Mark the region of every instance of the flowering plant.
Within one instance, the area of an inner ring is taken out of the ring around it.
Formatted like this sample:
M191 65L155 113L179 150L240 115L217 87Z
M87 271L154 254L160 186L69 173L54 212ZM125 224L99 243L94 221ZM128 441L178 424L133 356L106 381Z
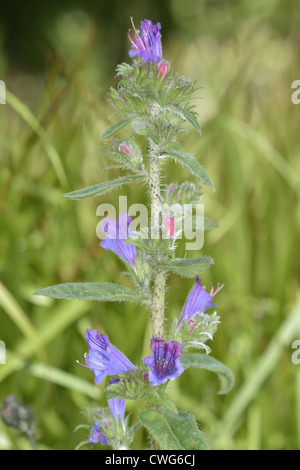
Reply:
M205 449L209 448L192 415L178 410L167 392L168 383L182 375L188 367L198 367L213 371L219 376L221 385L220 393L227 393L233 385L234 379L229 369L208 354L211 350L207 343L212 339L219 323L219 317L216 312L208 313L210 309L218 307L212 299L221 287L207 291L198 275L214 264L211 257L185 258L175 258L176 241L182 232L176 229L177 210L164 217L163 206L174 202L177 209L188 204L192 207L198 204L202 196L201 183L214 189L209 175L195 158L184 150L177 141L177 136L186 130L187 123L200 133L200 126L189 102L197 89L190 79L171 73L169 62L163 59L161 41L161 26L146 19L141 22L140 32L134 28L134 37L128 32L131 45L129 56L134 59L132 65L123 62L116 68L120 81L117 88L111 88L109 94L112 103L119 113L126 116L106 129L102 136L102 141L110 140L108 144L103 144L100 150L122 168L122 176L112 181L99 184L65 194L68 199L79 200L98 196L130 183L138 181L148 185L151 205L151 223L139 231L131 229L132 217L123 211L117 220L108 217L101 222L104 238L100 247L111 251L123 261L135 287L128 288L112 283L67 283L41 289L37 294L66 299L84 299L100 301L128 301L140 303L150 311L152 330L150 344L151 353L136 365L112 344L104 332L88 329L86 333L88 352L82 365L92 371L97 385L101 384L108 375L110 380L106 389L109 408L92 410L88 413L89 427L88 443L92 446L98 443L118 449L127 449L131 446L137 424L129 426L125 411L126 400L144 400L149 407L139 412L139 425L145 426L152 438L152 446L163 450L174 449ZM168 272L195 280L183 307L180 319L174 318L168 332L165 328L165 293ZM161 183L161 164L170 158L183 165L198 181L197 185L186 181L179 185L172 183L163 190ZM112 136L130 124L137 135L126 140L117 140ZM141 150L140 140L145 140L146 153Z

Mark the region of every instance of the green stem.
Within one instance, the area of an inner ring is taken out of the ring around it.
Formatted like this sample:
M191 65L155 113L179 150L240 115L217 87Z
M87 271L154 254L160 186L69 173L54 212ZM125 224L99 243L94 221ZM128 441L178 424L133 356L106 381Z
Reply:
M33 450L38 450L38 446L35 438L32 431L27 431L26 434L31 444Z
M155 272L154 283L153 297L152 306L152 336L162 338L164 334L164 316L165 298L166 276L166 272L160 268L156 268Z
M152 326L152 337L158 337L162 338L164 334L164 318L165 300L166 278L166 272L159 268L155 268L154 281L153 296L151 308ZM159 159L152 154L150 154L150 175L149 180L151 204L151 239L160 239L161 213L160 177L160 173L159 169L160 163Z
M150 187L151 209L151 239L160 239L160 229L161 207L160 182L160 162L158 158L154 156L151 151L150 160L150 168L149 183Z

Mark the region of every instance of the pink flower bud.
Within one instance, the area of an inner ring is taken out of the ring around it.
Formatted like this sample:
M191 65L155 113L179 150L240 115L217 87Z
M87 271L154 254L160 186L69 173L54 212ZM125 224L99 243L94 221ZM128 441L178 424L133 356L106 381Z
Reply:
M175 188L175 184L173 183L170 185L169 185L167 193L167 196L170 196L173 192Z
M158 78L161 74L161 82L169 71L169 63L167 62L168 61L162 60L158 66L157 68L158 72Z
M125 153L130 156L134 159L135 158L132 152L131 148L127 142L123 142L122 145L121 143L118 149L119 151Z
M164 228L165 232L169 235L169 238L173 237L175 232L174 222L174 218L172 217L167 217L164 222Z

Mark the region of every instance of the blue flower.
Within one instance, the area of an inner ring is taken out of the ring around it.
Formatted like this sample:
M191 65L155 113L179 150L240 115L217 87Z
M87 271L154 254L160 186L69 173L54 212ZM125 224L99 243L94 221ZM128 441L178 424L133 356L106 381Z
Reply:
M98 443L100 443L104 445L109 445L107 437L103 435L100 431L100 424L97 422L96 421L93 427L89 436L89 440L91 447L95 444Z
M86 339L88 344L89 352L85 357L86 362L86 366L95 373L95 380L96 384L100 384L102 382L106 375L117 375L121 373L128 372L131 370L135 371L136 367L117 349L109 343L108 337L102 333L101 334L96 330L86 329Z
M154 386L164 384L168 379L175 380L184 370L179 359L182 353L182 348L181 344L175 341L171 341L167 342L163 339L159 338L151 338L151 349L153 354L148 356L144 360L145 364L150 368L149 375L148 374L149 382Z
M189 293L181 314L181 317L178 323L177 328L178 329L183 320L189 320L196 315L204 312L208 309L212 307L217 307L217 305L213 303L213 296L224 286L218 286L215 292L212 287L210 294L207 292L201 283L201 279L197 276L195 283L193 287Z
M105 239L99 245L108 250L111 250L115 253L120 257L126 261L135 269L135 257L136 253L135 246L131 244L128 244L124 241L129 238L131 235L129 228L132 218L126 213L121 213L117 221L107 218L103 219L102 224L102 229L107 235Z
M134 26L135 33L133 42L128 31L128 36L132 44L132 47L129 52L129 56L132 57L138 55L150 66L151 61L159 63L161 62L162 58L161 33L160 35L161 25L159 22L154 26L150 20L144 19L146 20L141 21L141 36L139 36L139 33Z
M118 419L120 416L120 418L123 428L125 428L125 399L117 398L111 398L113 399L108 399L108 403L111 411L117 423L118 423ZM119 382L119 378L112 378L109 383L109 385L115 384Z

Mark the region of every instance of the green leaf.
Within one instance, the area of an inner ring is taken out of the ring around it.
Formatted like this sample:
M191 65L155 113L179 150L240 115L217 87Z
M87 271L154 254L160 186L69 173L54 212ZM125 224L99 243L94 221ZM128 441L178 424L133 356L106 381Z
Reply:
M195 114L183 108L180 108L180 113L184 116L185 120L201 134L201 128L198 121L197 120Z
M34 295L41 295L58 299L68 299L98 301L127 301L138 302L144 300L143 295L138 291L112 283L102 283L93 282L89 283L67 283L46 287L35 292Z
M204 217L204 231L210 231L219 227L218 223L212 219L208 217ZM199 229L196 222L197 222L196 215L197 214L192 214L192 228L194 231L199 230Z
M156 266L157 266L167 271L170 271L179 275L183 277L190 278L194 278L200 273L208 269L214 262L213 258L209 257L201 257L199 258L177 258L160 261L155 260Z
M218 223L212 219L208 217L204 217L204 230L208 231L219 227Z
M160 407L163 407L168 409L174 413L177 414L177 409L175 404L168 394L167 394L161 390L158 390L154 387L152 386L148 388L143 392L142 397L145 401L151 405L155 404L156 405Z
M196 118L195 113L189 111L179 106L175 106L171 105L167 107L176 114L181 117L186 121L193 127L201 134L201 128Z
M173 150L168 150L167 155L173 158L178 162L184 166L195 176L212 189L214 190L214 186L207 172L195 158L191 155L179 149L171 149Z
M161 450L208 450L209 448L202 434L198 428L195 418L187 413L180 411L176 414L168 410L165 410L161 413L155 410L145 410L140 413L139 418L141 422L153 436Z
M70 192L63 195L63 197L74 200L80 200L93 198L104 194L110 191L120 188L122 185L127 184L145 179L145 174L136 174L134 175L130 175L122 177L116 179L111 181L105 182L81 189Z
M155 94L154 93L153 98L160 106L164 107L166 104L168 96L167 93L161 92L157 94Z
M127 244L130 244L135 246L143 251L148 254L152 255L156 253L155 249L152 245L148 239L136 238L129 238L125 240L126 245Z
M180 357L180 361L185 370L187 367L197 367L211 371L217 374L220 382L221 387L217 394L225 394L229 392L233 387L235 381L233 373L222 363L213 357L198 353L193 353L189 354L184 354Z
M133 117L125 119L113 124L106 129L102 135L100 139L102 140L107 138L110 137L129 124L140 117L141 116L133 116Z

